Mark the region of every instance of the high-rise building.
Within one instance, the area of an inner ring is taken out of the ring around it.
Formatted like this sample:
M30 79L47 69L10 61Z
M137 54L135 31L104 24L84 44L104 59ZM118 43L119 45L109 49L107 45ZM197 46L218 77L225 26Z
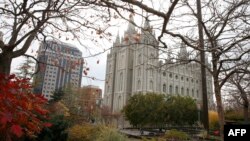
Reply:
M71 87L75 88L79 88L81 85L82 73L83 67L83 63L82 52L78 49L72 45L64 43L58 41L50 40L51 41L42 42L40 45L37 58L39 62L37 63L36 68L38 72L35 77L34 82L35 87L34 90L35 93L43 94L47 99L51 99L54 91L57 89L65 87L65 86L70 84Z
M110 52L107 56L106 77L104 96L104 103L109 106L110 106L113 112L119 112L124 107L131 96L138 93L146 93L151 92L174 95L190 96L195 99L200 104L202 100L202 92L201 77L200 64L196 63L184 63L190 57L186 47L184 44L181 45L179 54L176 60L184 61L183 65L177 65L170 59L171 53L169 53L168 57L165 61L159 60L159 51L158 46L159 44L155 38L154 31L147 20L144 25L144 29L140 33L135 29L134 25L130 23L127 30L124 35L124 37L120 39L119 34ZM212 78L211 74L207 73L207 88L209 102L212 102Z

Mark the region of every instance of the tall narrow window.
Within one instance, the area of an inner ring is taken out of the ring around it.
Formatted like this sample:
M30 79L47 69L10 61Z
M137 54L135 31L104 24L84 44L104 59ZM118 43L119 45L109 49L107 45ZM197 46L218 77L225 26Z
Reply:
M189 96L189 89L187 87L187 96Z
M149 76L152 77L153 77L153 69L152 68L148 70L149 72Z
M197 89L196 94L197 92L197 98L199 98L199 91Z
M166 93L166 84L163 84L163 92Z
M118 99L118 106L116 107L120 108L117 110L120 110L122 106L121 103L121 96L119 96Z
M121 61L120 66L121 64L120 68L124 68L125 59L124 61L124 55L121 56Z
M139 78L141 75L141 70L142 69L138 68L138 74L137 72Z
M139 54L137 59L138 59L137 63L139 66L142 62L142 56L143 55Z
M192 89L192 97L194 97L194 89Z
M153 90L153 81L151 79L150 84L150 90Z
M110 86L107 87L107 91L109 94L110 90Z
M163 72L163 76L165 77L166 76L166 72Z
M155 54L151 53L150 57L149 60L150 58L150 63L153 64L155 57L154 59L154 55Z
M172 85L170 85L169 88L169 93L172 94L173 94Z
M137 90L140 90L141 88L141 82L142 81L138 80L137 85Z
M181 95L184 95L184 88L182 86L181 91Z
M177 85L175 88L175 93L178 94L179 94L179 90Z
M123 73L121 71L120 76L120 80L119 85L120 83L119 87L119 90L122 91L123 83Z

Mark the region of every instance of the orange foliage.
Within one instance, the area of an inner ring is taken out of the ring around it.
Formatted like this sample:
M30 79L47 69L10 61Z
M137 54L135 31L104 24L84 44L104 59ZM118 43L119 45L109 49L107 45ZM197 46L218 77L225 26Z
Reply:
M209 124L212 130L213 129L218 128L219 124L218 113L215 111L209 111Z

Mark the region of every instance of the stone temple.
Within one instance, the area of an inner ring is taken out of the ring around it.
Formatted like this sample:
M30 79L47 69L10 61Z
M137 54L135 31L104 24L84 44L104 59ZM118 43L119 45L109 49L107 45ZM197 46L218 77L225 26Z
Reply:
M163 61L159 59L159 50L157 47L160 43L156 40L154 32L148 21L145 21L143 29L141 32L137 31L133 23L133 17L132 17L127 29L124 34L124 37L120 38L118 35L109 54L107 55L106 78L104 97L104 104L111 107L112 112L119 112L126 104L129 98L133 95L140 93L154 92L169 95L178 95L189 96L195 99L198 103L202 103L202 94L201 77L200 64L194 62L188 63L182 63L178 65L169 57ZM207 71L207 83L208 105L212 104L213 91L212 86L212 76ZM185 61L190 57L186 47L183 43L180 47L180 50L176 59ZM207 60L206 59L207 66L210 67Z

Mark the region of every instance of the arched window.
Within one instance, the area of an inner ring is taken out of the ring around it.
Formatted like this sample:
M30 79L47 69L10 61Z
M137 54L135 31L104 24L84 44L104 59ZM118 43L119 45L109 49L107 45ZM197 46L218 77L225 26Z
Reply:
M119 85L120 83L119 90L122 91L123 83L123 73L121 71L120 75L120 79L119 83L120 81Z
M153 69L152 68L148 70L149 72L149 76L153 77Z
M163 92L166 93L166 84L163 84Z
M171 74L170 72L169 77L172 78L172 73Z
M170 85L169 88L169 93L172 94L173 94L172 85Z
M119 110L120 110L122 106L121 103L121 96L119 96L118 99L118 107L117 105L118 109Z
M138 68L138 72L137 73L140 78L141 75L141 70L142 69Z
M149 60L150 58L150 63L153 64L155 57L154 59L154 55L155 54L151 53L150 57Z
M124 56L123 54L121 57L120 69L121 68L125 67L124 66L124 61L125 63Z
M181 91L181 95L184 95L184 88L182 86Z
M150 84L150 90L153 90L153 81L151 79Z
M179 90L177 85L175 88L175 93L178 94L179 94Z
M141 88L141 81L139 79L137 82L137 90L140 90Z
M189 89L187 87L187 96L189 96Z
M142 56L143 55L139 54L137 60L138 58L137 64L141 64L142 62Z
M166 76L166 72L163 72L163 76Z

